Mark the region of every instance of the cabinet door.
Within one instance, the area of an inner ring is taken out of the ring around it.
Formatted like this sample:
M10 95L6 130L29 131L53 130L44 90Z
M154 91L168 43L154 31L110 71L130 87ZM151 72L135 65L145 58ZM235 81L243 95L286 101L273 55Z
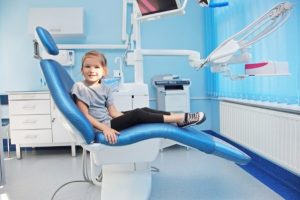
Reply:
M113 93L114 103L118 111L124 111L131 110L132 108L132 96L130 95L120 95L116 93Z
M189 112L189 99L188 99L186 94L180 93L171 92L167 92L165 98L165 110L171 112Z
M149 96L143 95L144 96L140 95L134 95L132 101L132 107L133 109L136 108L149 107Z
M52 99L51 101L51 107L52 123L52 127L53 143L74 143L75 141L75 140L72 135L71 130L67 130L69 129L65 127L70 126L66 124L68 123L64 117L58 109L54 103Z

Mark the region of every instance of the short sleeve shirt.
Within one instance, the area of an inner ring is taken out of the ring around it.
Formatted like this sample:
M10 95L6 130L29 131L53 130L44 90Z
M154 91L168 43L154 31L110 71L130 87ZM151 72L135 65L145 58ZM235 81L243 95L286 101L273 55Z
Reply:
M110 126L110 122L111 118L109 115L107 108L111 105L113 105L113 98L111 89L103 84L99 84L95 86L88 86L82 81L83 82L79 82L75 83L71 91L72 95L74 95L80 100L85 103L88 107L89 114L99 121L100 122Z

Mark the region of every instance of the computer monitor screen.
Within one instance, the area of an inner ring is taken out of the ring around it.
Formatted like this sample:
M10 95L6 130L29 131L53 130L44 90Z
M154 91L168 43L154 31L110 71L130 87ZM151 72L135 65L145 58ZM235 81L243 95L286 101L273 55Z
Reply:
M171 10L178 9L179 5L178 4L179 0L137 0L137 3L142 15L143 16L153 14Z

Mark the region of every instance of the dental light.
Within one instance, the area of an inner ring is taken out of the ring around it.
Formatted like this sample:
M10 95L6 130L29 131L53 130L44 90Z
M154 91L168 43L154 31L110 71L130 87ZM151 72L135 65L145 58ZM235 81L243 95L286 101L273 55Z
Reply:
M251 58L251 54L248 52L248 48L253 44L264 38L270 34L275 31L284 24L290 15L290 11L294 6L289 2L283 2L276 5L264 14L259 18L243 29L229 38L219 45L216 49L212 51L206 59L191 59L190 62L192 66L198 69L206 66L210 65L212 72L217 73L222 73L227 76L234 80L237 79L242 79L248 76L244 74L240 75L233 75L230 69L229 64L242 63L248 62Z

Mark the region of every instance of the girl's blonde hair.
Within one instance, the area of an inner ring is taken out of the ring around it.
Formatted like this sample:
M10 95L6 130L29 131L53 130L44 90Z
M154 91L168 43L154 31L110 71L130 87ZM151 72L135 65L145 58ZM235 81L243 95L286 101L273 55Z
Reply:
M106 57L101 53L97 51L93 50L91 51L90 51L86 53L85 54L82 58L81 67L82 70L83 66L83 65L85 61L88 57L96 57L100 63L103 68L105 77L108 74L107 61Z

